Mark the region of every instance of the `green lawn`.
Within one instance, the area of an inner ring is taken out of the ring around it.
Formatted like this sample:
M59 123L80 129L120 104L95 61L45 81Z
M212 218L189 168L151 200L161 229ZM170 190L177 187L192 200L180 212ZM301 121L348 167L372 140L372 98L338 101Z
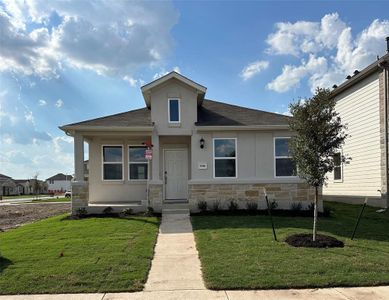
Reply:
M296 233L311 232L312 218L292 217L274 217L279 242L273 241L269 219L265 216L193 216L192 221L204 277L207 287L213 289L250 289L319 287L338 286L357 286L389 284L389 213L381 214L375 213L376 209L367 207L355 239L351 241L350 237L361 206L333 203L325 203L334 211L331 218L319 218L319 232L333 236L345 242L345 248L320 249L294 248L283 242L287 236Z
M6 199L15 199L30 198L43 197L47 197L50 195L44 194L40 195L20 195L8 196L4 196L1 198Z
M29 203L37 203L54 202L71 202L71 199L69 198L63 197L59 198L53 197L54 198L46 199L41 199L33 200L30 202L26 202Z
M0 234L0 252L3 258L0 258L0 294L51 293L106 292L133 291L142 290L150 267L159 226L159 219L152 217L135 217L127 219L111 218L89 218L78 220L68 220L66 216L62 215L17 228ZM59 256L63 251L63 257Z

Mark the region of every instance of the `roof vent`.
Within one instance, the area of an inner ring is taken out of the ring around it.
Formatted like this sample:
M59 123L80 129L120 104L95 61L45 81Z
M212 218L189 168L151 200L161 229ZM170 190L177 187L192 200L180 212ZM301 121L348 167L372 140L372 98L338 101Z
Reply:
M360 73L360 71L359 70L355 70L353 74L354 74L354 76Z
M334 89L336 89L338 87L335 83L332 87Z
M345 78L349 80L350 78L351 80L351 76L349 75Z

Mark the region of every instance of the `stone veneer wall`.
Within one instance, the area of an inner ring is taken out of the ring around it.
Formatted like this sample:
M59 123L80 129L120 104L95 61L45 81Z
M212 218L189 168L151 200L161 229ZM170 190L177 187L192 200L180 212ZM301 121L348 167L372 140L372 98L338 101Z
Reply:
M227 209L229 203L232 199L238 203L239 208L246 208L246 202L256 201L260 209L266 208L263 188L265 187L270 201L276 200L279 209L289 209L292 203L301 203L304 209L310 204L314 202L315 190L306 183L261 183L259 184L189 184L189 202L191 210L197 210L197 205L199 201L207 201L210 208L215 201L219 201L222 209ZM319 210L323 210L321 195L321 189L319 192Z
M72 211L72 214L76 214L79 208L87 208L88 204L89 194L89 186L88 182L84 181L75 181L71 183L72 187L72 203L71 207Z
M159 212L161 212L162 208L163 189L163 185L161 184L149 184L149 192L148 190L149 196L149 202L151 207L153 207L154 211Z
M389 136L385 138L385 121L387 122L386 126L389 126L389 120L385 120L385 91L384 72L382 71L379 75L379 94L380 116L380 132L381 160L381 192L382 206L387 207L389 203L387 187L387 183L389 178L389 170L386 164L386 152L385 148L389 145L384 144L389 140ZM387 110L389 116L389 103L387 103Z

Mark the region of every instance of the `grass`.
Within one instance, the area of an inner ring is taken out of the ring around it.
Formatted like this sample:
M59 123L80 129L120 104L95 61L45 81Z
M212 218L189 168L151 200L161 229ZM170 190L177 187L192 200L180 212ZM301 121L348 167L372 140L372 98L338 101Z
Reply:
M297 233L311 233L313 218L293 217L274 217L277 235L279 242L273 241L271 227L267 216L199 216L191 217L202 267L204 279L208 288L215 289L259 289L282 288L324 287L339 286L365 286L389 284L389 213L377 214L375 208L367 207L354 240L349 240L361 207L357 206L337 203L325 203L333 210L332 217L319 219L319 232L333 236L345 242L345 248L318 249L314 248L295 248L287 245L284 241L287 236Z
M38 203L55 202L71 202L71 199L69 198L63 197L59 198L53 197L54 198L46 199L41 199L33 200L30 202L25 202L28 203Z
M46 194L42 194L40 195L19 195L9 196L5 196L1 197L5 200L6 199L14 199L31 198L42 197L46 197L50 196Z
M69 220L63 215L44 220L15 229L0 234L0 294L57 293L105 292L136 291L142 290L150 267L159 226L159 220L154 217L135 217L126 219L114 218L88 218L77 220Z

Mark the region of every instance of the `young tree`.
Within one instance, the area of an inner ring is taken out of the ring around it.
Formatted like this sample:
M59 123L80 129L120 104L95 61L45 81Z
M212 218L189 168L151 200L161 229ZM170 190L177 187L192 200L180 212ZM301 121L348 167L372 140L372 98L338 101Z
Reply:
M326 182L327 178L326 174L333 171L334 167L334 155L338 153L346 138L348 136L345 131L348 128L342 124L340 116L335 110L336 101L330 97L330 89L317 88L314 96L306 101L299 101L290 105L290 111L293 116L290 121L290 127L297 135L290 140L290 153L297 168L297 174L302 178L306 180L308 184L315 188L314 212L313 235L313 241L316 241L317 221L318 191ZM346 163L349 159L340 152L341 162Z
M39 174L37 171L36 173L33 177L33 193L34 193L36 198L40 197L37 195L39 194L41 189L41 185L38 179Z

